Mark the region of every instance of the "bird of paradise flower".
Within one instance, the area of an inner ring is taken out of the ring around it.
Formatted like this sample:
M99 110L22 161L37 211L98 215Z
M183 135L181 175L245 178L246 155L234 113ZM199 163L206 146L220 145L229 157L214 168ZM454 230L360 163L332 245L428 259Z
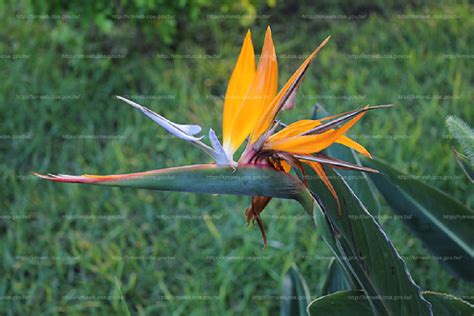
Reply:
M246 35L239 55L228 84L224 102L222 126L222 144L212 128L208 130L210 145L203 142L204 136L196 136L203 130L199 125L178 124L135 102L119 96L116 97L139 110L167 131L175 136L187 141L201 149L214 160L216 166L224 166L235 169L244 166L252 166L260 168L269 168L288 174L293 168L300 175L304 175L303 164L308 165L321 179L333 196L341 213L338 196L324 170L323 165L335 168L356 170L368 172L377 172L377 170L349 163L326 155L321 152L336 143L349 147L370 158L370 153L360 144L344 135L369 110L382 108L387 106L367 106L351 111L316 120L302 120L286 125L276 119L280 111L292 109L295 105L295 97L310 63L319 51L326 45L330 38L326 38L308 57L277 93L278 78L277 59L270 27L266 31L263 47L257 68L250 30ZM135 179L159 172L155 171L118 175L99 176L86 174L79 176L49 174L45 175L34 173L37 177L56 182L96 184L114 184ZM245 211L247 223L256 222L260 229L264 243L267 243L263 222L260 215L272 197L256 195L252 197L251 206ZM234 161L234 155L247 139L246 147L237 162ZM302 183L307 183L303 176Z

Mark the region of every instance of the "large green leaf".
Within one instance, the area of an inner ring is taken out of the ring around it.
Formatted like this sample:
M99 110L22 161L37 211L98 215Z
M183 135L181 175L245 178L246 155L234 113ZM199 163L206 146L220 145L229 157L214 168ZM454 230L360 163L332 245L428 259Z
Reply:
M474 218L474 212L459 202L435 188L425 184L410 176L404 174L378 160L364 160L364 164L382 172L384 174L370 175L373 181L395 213L400 214L403 221L423 242L426 247L451 271L469 281L474 281L474 252L473 248L474 242L474 236L470 219Z
M321 297L311 302L307 309L311 315L340 316L363 316L370 315L371 311L369 302L362 291L342 291L336 293ZM456 298L450 295L431 292L423 292L424 297L431 303L433 314L437 316L464 316L473 315L474 311L474 307L467 302ZM417 315L415 314L395 314L398 315Z
M306 316L307 314L306 309L309 303L310 299L310 295L308 287L304 279L301 275L295 264L293 264L288 271L285 276L283 283L282 293L282 297L280 303L280 312L281 316Z
M325 240L341 264L345 271L350 271L368 297L375 314L384 315L430 315L430 305L422 296L419 288L412 279L404 262L378 223L353 193L343 179L333 170L326 168L326 172L338 194L342 210L342 216L338 212L338 208L334 198L321 180L316 177L309 177L308 182L312 191L317 194L319 203L315 203L314 216L316 224ZM306 174L311 172L308 167Z
M379 214L380 206L375 196L375 188L366 174L358 171L348 170L342 170L338 172L346 181L346 182L359 199L359 200L363 201L368 211L375 216ZM361 162L357 154L351 148L338 144L334 144L324 151L330 156L353 164L362 166ZM313 118L318 119L332 115L322 106L317 104L314 109Z
M463 316L474 315L474 306L467 302L458 298L448 294L432 292L428 291L429 292L423 292L424 297L429 301L432 305L433 314L437 316Z
M323 296L311 302L308 307L309 314L317 316L319 315L330 316L364 316L373 315L372 310L368 300L364 296L363 291L342 291ZM401 313L396 315L402 315Z

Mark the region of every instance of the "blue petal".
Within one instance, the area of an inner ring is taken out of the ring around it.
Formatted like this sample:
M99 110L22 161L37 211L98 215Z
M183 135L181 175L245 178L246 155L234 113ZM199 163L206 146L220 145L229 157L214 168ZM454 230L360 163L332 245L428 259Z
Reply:
M190 135L195 135L201 132L202 129L201 126L197 125L187 125L172 123L187 134Z
M209 131L209 138L212 146L214 150L214 155L213 155L215 160L218 165L227 165L231 164L227 156L225 151L212 128Z
M202 139L203 137L198 138L191 135L197 134L201 131L201 127L197 125L188 125L178 124L171 121L151 110L139 104L127 99L120 96L116 97L121 100L138 109L166 130L177 137L190 141L197 141Z

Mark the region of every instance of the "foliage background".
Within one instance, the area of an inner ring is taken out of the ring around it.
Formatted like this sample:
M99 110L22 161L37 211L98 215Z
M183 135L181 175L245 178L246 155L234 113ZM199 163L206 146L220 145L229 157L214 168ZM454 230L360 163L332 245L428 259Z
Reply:
M271 24L277 49L281 84L323 38L331 33L332 39L313 64L298 95L296 109L282 116L285 122L309 116L316 101L323 104L332 112L344 111L366 104L397 103L397 108L369 114L349 133L377 156L443 190L472 207L474 200L473 189L456 163L449 146L450 140L444 122L447 115L457 115L472 126L474 122L472 55L474 39L473 7L469 2L373 1L221 1L96 1L90 5L64 1L17 1L0 2L0 106L2 121L0 129L1 174L0 261L0 313L6 315L29 314L124 314L128 308L133 314L273 314L278 312L282 275L294 260L309 283L312 294L320 294L331 254L314 230L312 222L294 202L273 201L263 215L271 246L262 251L260 234L256 228L245 226L243 213L250 200L244 197L213 196L64 185L41 182L31 176L31 171L74 174L89 173L107 174L131 172L208 161L206 156L167 134L141 114L112 97L122 94L154 109L173 120L197 123L220 131L223 94L247 27L251 29L257 54L261 48L265 27ZM416 282L425 289L451 293L473 302L474 287L450 276L382 202L381 222L409 267Z

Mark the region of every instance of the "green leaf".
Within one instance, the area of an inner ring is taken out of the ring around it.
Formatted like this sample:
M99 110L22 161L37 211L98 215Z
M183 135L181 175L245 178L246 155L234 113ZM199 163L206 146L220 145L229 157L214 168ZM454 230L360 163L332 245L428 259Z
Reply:
M382 228L352 192L344 180L333 170L326 167L326 172L338 194L343 214L339 215L336 203L330 192L318 177L309 177L308 182L312 191L317 194L320 206L315 202L314 217L318 229L336 257L346 271L350 271L360 286L371 299L369 301L375 313L382 315L430 315L430 307L428 303L422 296L419 288L412 279L403 260L387 237ZM311 174L311 170L307 167L306 174ZM408 297L409 299L398 299Z
M362 291L343 291L321 297L311 302L308 308L309 312L313 315L338 316L363 316L370 315L371 311L369 302ZM472 315L474 312L474 307L467 302L446 294L430 292L423 292L424 297L431 303L433 314L437 316L456 316Z
M338 263L336 259L332 259L329 264L328 271L325 282L322 289L322 295L327 295L336 292L346 290L352 290L356 288L355 284L352 279L347 277L347 275L342 266Z
M472 225L470 219L474 218L474 212L462 204L441 191L423 183L411 176L403 174L380 160L364 160L365 165L377 169L384 174L370 175L373 181L394 212L400 215L403 221L423 242L426 247L450 270L466 280L474 281L474 260L473 256L474 234L472 234Z
M304 279L301 275L295 264L293 264L285 275L283 283L282 296L280 303L280 312L281 316L304 316L308 315L306 309L310 300L310 296L308 287Z
M423 292L424 297L429 301L432 305L433 314L437 316L455 316L474 315L474 306L471 304L465 301L448 294L438 293L429 291L427 292Z
M338 172L346 181L352 190L361 201L364 201L364 204L372 215L379 215L380 206L375 196L375 189L372 184L366 173L350 170L342 170ZM330 156L353 164L362 166L361 162L355 151L348 147L338 144L334 144L324 151ZM314 119L326 117L331 115L321 105L317 104L313 116Z
M124 298L124 296L121 290L120 282L116 276L114 276L114 282L120 298L120 300L123 310L124 315L129 316L131 316L131 314L126 302Z
M363 291L341 291L321 297L311 302L308 307L308 310L311 315L338 316L364 316L373 315L370 303L364 296Z

